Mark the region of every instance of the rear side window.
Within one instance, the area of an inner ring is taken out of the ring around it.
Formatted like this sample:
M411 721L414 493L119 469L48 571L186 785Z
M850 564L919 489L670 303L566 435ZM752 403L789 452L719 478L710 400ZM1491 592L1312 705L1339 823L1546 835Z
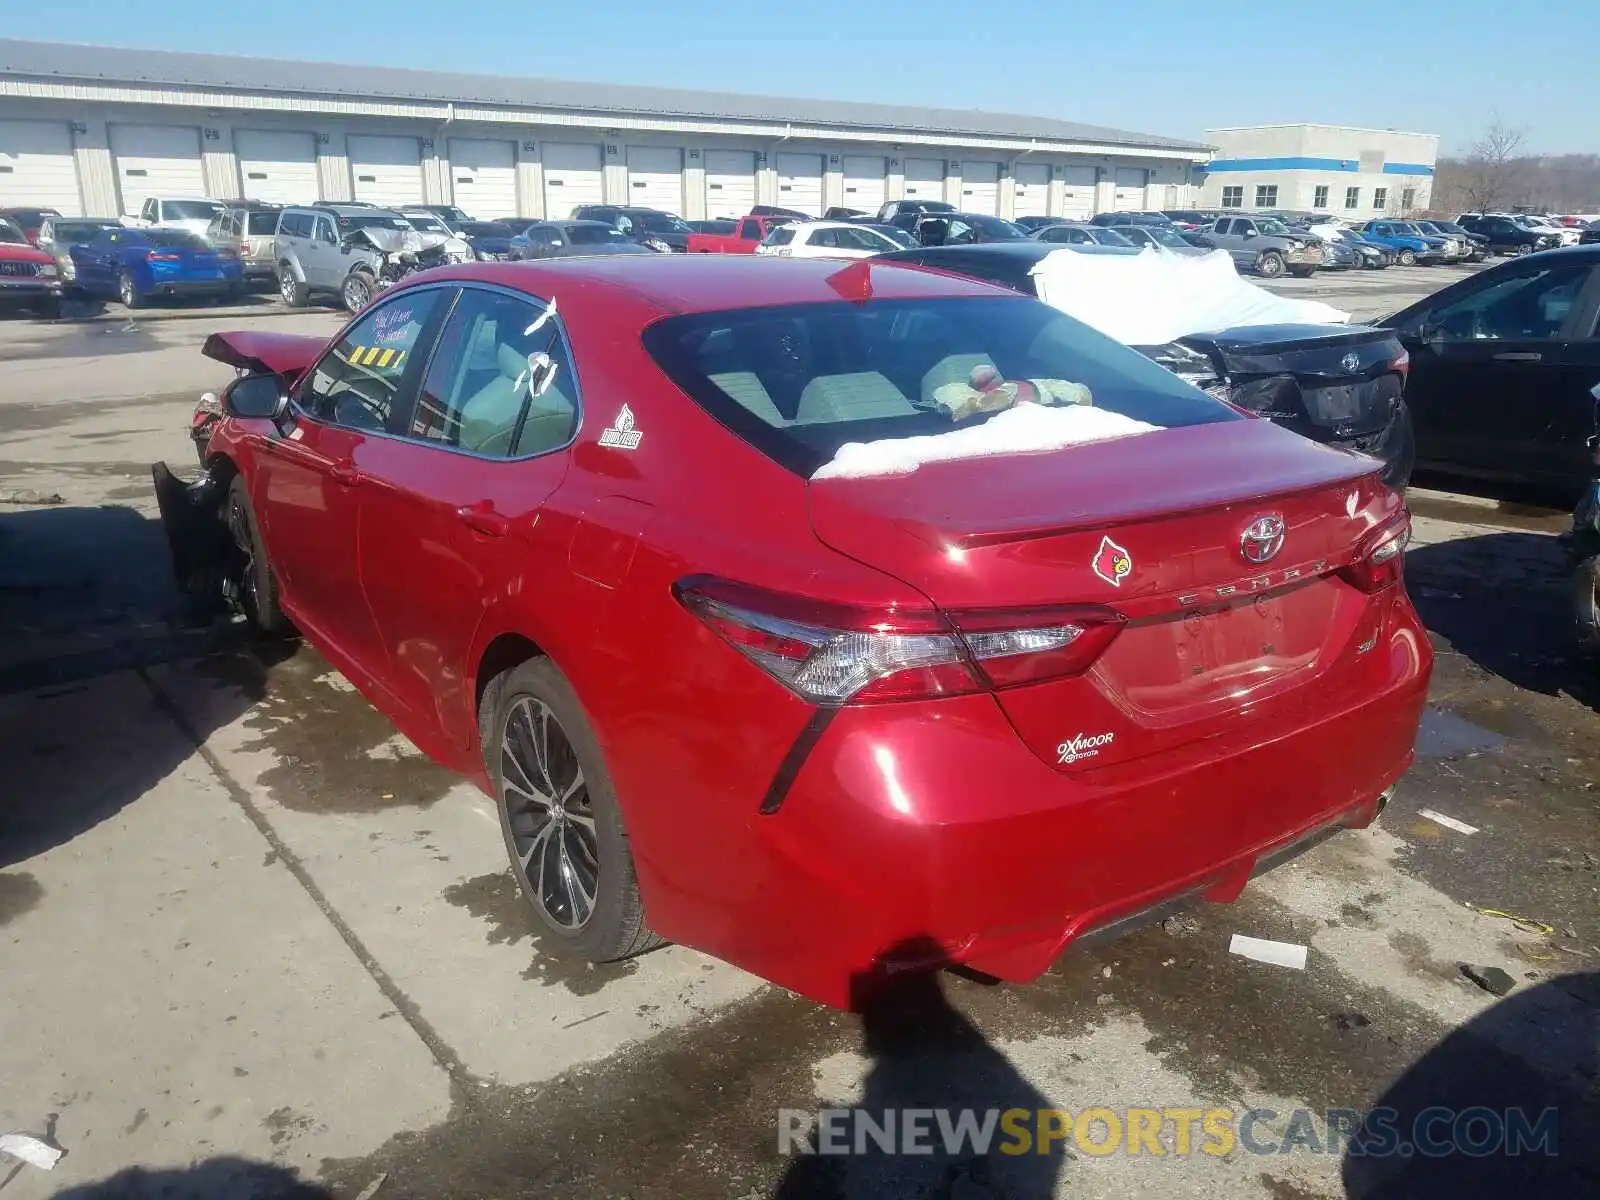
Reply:
M975 391L1008 381L1082 397L1097 407L1159 426L1180 426L1238 419L1230 410L1139 354L1034 299L994 297L802 305L686 315L662 320L644 331L643 344L664 372L709 414L780 465L808 477L848 442L928 435L981 424L993 413L973 412L962 402Z
M409 437L491 457L529 456L560 448L570 442L577 425L576 384L555 321L539 321L544 307L502 293L464 290L441 335L412 416Z

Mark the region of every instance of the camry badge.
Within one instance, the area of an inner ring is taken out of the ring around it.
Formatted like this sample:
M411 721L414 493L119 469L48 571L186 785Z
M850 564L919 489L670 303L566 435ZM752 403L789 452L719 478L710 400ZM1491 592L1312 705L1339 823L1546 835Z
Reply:
M1120 588L1122 581L1132 574L1133 564L1130 553L1106 535L1101 542L1092 564L1093 572L1112 586Z
M1251 564L1264 564L1276 556L1282 548L1285 540L1285 528L1283 519L1277 515L1265 515L1255 518L1241 534L1240 549L1243 558Z
M1340 366L1347 373L1353 373L1358 370L1361 364L1361 359L1356 353L1352 352L1346 354L1340 361Z

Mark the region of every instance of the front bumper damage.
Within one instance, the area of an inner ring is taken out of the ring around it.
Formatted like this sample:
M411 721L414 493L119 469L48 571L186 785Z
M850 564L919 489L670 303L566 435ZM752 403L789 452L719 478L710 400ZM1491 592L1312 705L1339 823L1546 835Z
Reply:
M194 602L220 606L233 600L242 557L232 542L222 515L228 485L207 468L194 481L185 481L174 474L164 462L156 462L151 469L156 498L176 580L181 591Z

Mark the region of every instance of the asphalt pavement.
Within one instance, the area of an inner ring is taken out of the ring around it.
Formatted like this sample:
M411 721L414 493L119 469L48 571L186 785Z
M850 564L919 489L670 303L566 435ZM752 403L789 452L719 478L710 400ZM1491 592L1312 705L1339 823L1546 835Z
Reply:
M1338 836L1252 884L1242 896L1063 959L1039 982L1022 988L955 976L865 1020L822 1008L677 946L607 969L575 967L545 953L511 883L490 801L426 761L308 645L262 645L232 626L196 625L171 588L147 470L155 458L188 465L187 417L198 394L228 377L197 350L220 323L331 333L337 313L0 326L0 742L10 751L0 805L0 1129L47 1133L68 1152L52 1173L0 1160L0 1199L151 1197L951 1197L1452 1197L1592 1194L1600 1187L1596 1085L1600 1038L1600 676L1571 652L1555 514L1421 495L1407 575L1439 656L1417 763L1375 828ZM1117 1144L1103 1115L1038 1153L780 1154L783 1111L846 1107L1014 1109L1110 1110ZM1328 1110L1390 1111L1405 1129L1434 1107L1558 1114L1557 1154L1361 1157L1343 1148ZM1132 1110L1267 1110L1225 1152L1132 1137ZM1350 306L1402 308L1410 289L1446 281L1444 268L1304 283L1349 289ZM1228 953L1235 933L1307 946L1304 970L1268 965Z

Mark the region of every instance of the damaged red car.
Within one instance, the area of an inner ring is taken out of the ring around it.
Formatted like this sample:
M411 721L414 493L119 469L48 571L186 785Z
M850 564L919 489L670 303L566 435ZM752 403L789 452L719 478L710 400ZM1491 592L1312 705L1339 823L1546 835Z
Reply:
M1252 874L1337 829L1370 823L1409 762L1431 667L1431 650L1401 580L1410 517L1371 459L1319 445L1215 401L1148 360L1029 297L914 267L711 256L459 266L415 276L355 317L332 341L256 333L215 335L206 352L238 369L204 438L198 481L155 470L178 569L191 587L230 600L266 631L298 630L428 754L474 779L497 800L510 865L552 948L597 961L630 956L667 939L702 950L806 995L845 1006L867 981L897 969L957 963L1012 981L1032 980L1077 939L1114 931L1175 904L1234 899Z

